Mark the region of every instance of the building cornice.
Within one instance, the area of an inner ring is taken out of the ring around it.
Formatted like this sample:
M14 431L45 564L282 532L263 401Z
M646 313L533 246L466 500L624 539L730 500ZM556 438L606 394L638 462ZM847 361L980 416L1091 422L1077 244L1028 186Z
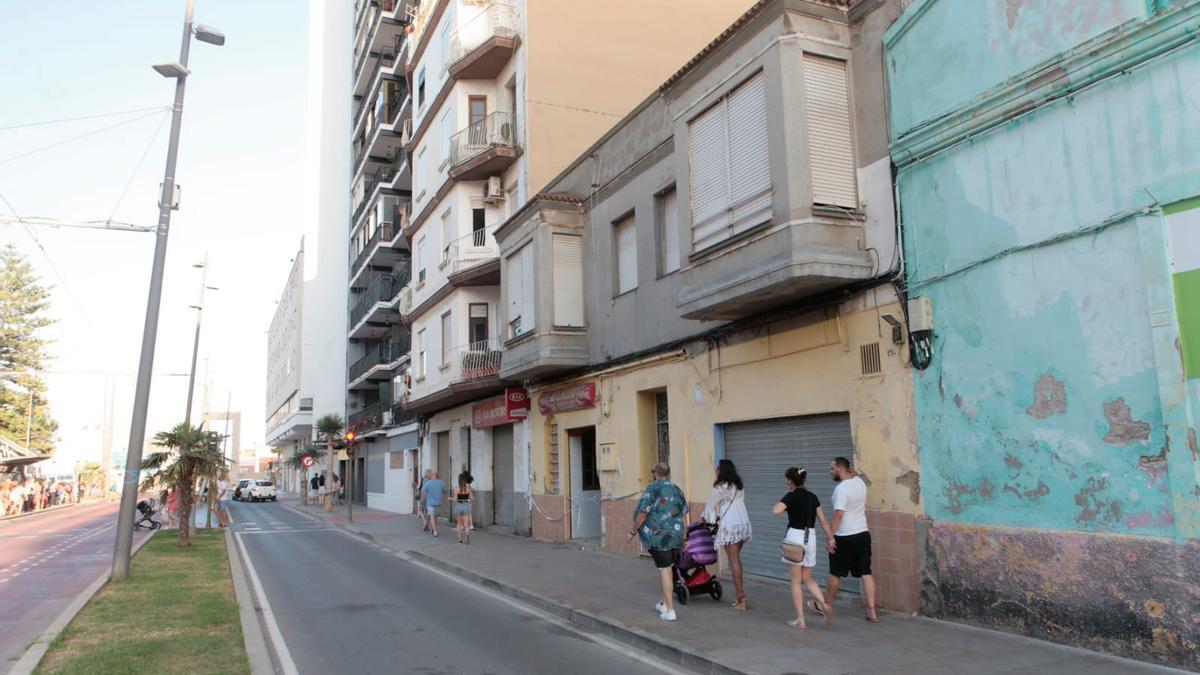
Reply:
M1200 39L1200 3L1191 3L1141 21L1128 22L1049 59L966 103L900 134L890 145L892 160L898 168L902 169L1000 125L1080 92L1108 79L1125 73L1167 53ZM935 0L927 0L913 10L916 15L890 33L886 42L891 46Z

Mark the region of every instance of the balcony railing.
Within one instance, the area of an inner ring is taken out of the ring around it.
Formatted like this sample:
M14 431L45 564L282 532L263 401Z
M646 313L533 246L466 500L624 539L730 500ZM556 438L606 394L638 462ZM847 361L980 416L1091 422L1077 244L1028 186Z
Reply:
M416 421L416 413L404 410L401 403L395 403L391 408L392 417L391 424L394 426L401 426L412 423Z
M450 357L451 372L449 380L451 384L466 383L498 376L501 360L500 341L494 338L488 340L477 342L452 350Z
M382 275L371 283L364 293L358 296L350 312L349 327L353 328L365 317L373 306L377 303L390 301L395 294L394 278L390 275Z
M361 358L351 365L348 371L348 382L356 381L374 367L394 363L408 355L411 347L411 338L407 333L400 337L387 342L380 341Z
M383 424L382 414L385 409L384 404L376 402L348 415L347 424L347 430L354 431L359 434L368 432L379 428Z
M373 233L359 249L358 241L352 241L350 253L351 259L350 276L353 278L372 255L376 247L382 242L391 242L402 230L406 222L406 203L393 196L386 196L377 203L375 212L372 217L374 221L363 227L374 227Z
M468 21L452 35L450 40L449 57L446 61L447 70L486 41L496 37L505 38L516 38L518 25L517 12L515 6L494 2L485 7L478 15Z
M499 252L493 234L496 228L492 226L482 230L476 230L451 242L446 247L442 253L447 264L447 276L462 272L489 261L498 258Z
M492 113L452 136L450 140L450 166L456 166L497 147L515 147L515 133L511 112L498 112Z

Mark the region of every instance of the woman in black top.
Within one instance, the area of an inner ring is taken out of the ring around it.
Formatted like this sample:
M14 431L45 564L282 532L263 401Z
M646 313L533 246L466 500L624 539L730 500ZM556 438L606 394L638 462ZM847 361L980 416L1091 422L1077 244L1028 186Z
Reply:
M790 490L773 508L774 515L787 514L789 527L784 542L805 547L804 562L796 563L783 559L790 566L791 584L791 595L796 611L796 618L788 622L788 626L801 629L805 628L803 587L807 587L814 597L814 601L824 616L827 625L832 622L832 613L812 575L816 562L816 545L815 524L819 519L828 541L833 541L832 532L820 506L820 502L816 495L804 488L807 471L791 467L784 473Z

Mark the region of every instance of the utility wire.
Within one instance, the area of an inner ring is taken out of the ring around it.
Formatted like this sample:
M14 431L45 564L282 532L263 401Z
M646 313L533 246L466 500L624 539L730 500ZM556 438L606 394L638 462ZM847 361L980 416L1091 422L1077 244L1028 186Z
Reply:
M624 115L614 113L579 107L555 103L533 99L529 99L529 102L547 106L604 116L620 118Z
M7 205L9 209L22 225L31 238L42 253L47 263L54 274L58 279L64 291L84 319L86 323L91 324L91 318L84 309L82 305L71 291L65 280L54 264L47 251L38 238L32 227L22 221L21 217L8 199L0 192L0 199Z
M153 107L142 108L106 113L102 113L69 118L64 118L52 120L5 126L0 126L0 131L4 131L18 129L92 119L130 114L155 110L170 110L162 106L155 106Z
M163 115L151 138L123 189L107 220L111 222L123 200L141 168L149 152L153 146L161 130L168 118L166 115Z
M156 115L165 115L165 110L158 109L154 112L140 116L98 129L46 146L0 160L0 164L3 164L54 148L113 129L125 125Z

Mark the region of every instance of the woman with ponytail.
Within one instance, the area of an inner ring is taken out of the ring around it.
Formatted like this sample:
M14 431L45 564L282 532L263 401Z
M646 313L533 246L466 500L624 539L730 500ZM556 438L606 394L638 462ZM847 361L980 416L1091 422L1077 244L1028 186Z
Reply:
M825 604L823 595L813 576L813 569L816 563L816 546L815 523L819 520L828 541L833 541L833 534L820 506L819 498L804 487L807 474L806 470L793 467L786 469L785 476L790 491L772 508L775 515L788 514L788 529L783 543L784 561L790 566L791 594L796 612L796 618L787 622L790 627L801 629L806 627L804 612L804 587L808 588L828 626L833 621L832 609Z

